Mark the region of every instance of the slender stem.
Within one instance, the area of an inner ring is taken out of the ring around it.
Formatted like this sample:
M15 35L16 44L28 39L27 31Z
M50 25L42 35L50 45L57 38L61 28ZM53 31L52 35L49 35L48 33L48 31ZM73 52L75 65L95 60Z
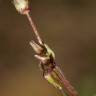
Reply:
M78 93L77 92L67 79L66 79L64 75L61 71L59 67L56 67L57 71L58 72L54 72L57 74L61 81L64 86L64 90L65 89L68 96L78 96ZM62 90L61 89L61 91L62 91Z
M41 38L37 29L29 13L30 12L26 12L25 16L26 14L27 18L28 19L31 26L35 34L37 39L40 44L43 44L43 42Z
M63 78L63 83L65 87L65 89L68 93L69 96L78 96L78 93L77 92L74 88L69 82L69 81Z
M64 89L68 92L66 93L70 96L78 96L78 94L76 90L74 88L69 82L66 78L62 78L61 76L61 78L63 82L62 82L64 85Z

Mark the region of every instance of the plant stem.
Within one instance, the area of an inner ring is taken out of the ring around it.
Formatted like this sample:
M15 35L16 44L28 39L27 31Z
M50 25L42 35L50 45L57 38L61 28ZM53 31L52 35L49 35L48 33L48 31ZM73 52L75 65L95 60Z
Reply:
M78 94L76 90L74 88L69 82L69 81L63 78L63 83L65 87L65 89L67 92L68 96L78 96Z
M37 29L33 21L31 16L30 16L29 12L25 12L27 13L24 15L26 15L29 22L33 30L33 31L35 34L38 41L42 46L43 42L41 38Z
M65 93L67 93L66 95L62 89L61 91L62 95L67 96L65 95L72 96L78 96L78 94L73 87L69 82L67 79L66 81L66 79L63 75L62 73L57 75L60 76L62 83L63 84L65 88L64 88L67 92ZM29 22L33 30L34 34L35 34L37 39L39 43L39 44L43 45L43 41L42 40L36 27L33 21L31 16L30 16L29 12L26 12L25 16L26 15ZM57 70L61 72L59 69Z
M57 74L61 81L64 87L65 91L66 92L68 96L78 96L78 94L76 90L74 88L66 78L63 73L62 73L60 68L58 67L56 67L56 69L55 73ZM60 91L63 92L63 90Z

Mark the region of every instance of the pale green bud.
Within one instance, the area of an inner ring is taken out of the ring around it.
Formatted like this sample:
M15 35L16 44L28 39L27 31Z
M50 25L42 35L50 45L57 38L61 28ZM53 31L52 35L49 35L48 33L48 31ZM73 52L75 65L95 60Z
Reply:
M39 56L40 55L35 55L35 59L36 58L42 62L44 64L49 63L47 62L51 59L49 57Z
M45 75L44 78L51 84L55 87L59 89L60 90L62 90L62 85L61 87L60 81L59 83L57 79L59 79L55 76L53 76L57 74L52 75L54 74L49 73Z
M13 0L14 5L16 9L20 14L24 14L29 11L28 0Z
M33 49L37 54L41 54L43 51L44 50L41 45L40 45L36 43L34 43L36 42L32 40L30 43L30 44Z
M55 54L50 47L46 44L44 44L46 48L47 52L46 55L48 56L52 55L52 56L55 60Z

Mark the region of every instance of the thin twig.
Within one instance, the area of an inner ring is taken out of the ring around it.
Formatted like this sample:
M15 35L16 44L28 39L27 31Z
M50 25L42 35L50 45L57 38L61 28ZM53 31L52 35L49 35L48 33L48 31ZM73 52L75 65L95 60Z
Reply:
M63 78L63 80L62 80L65 87L64 87L67 92L68 95L71 96L78 96L78 94L76 90L74 88L69 82L69 81Z
M33 21L31 16L30 16L29 12L26 12L27 19L28 19L31 26L35 34L38 41L42 46L43 42L41 38L37 29Z
M56 71L55 72L60 79L60 80L64 86L64 90L65 89L67 94L69 95L67 96L78 96L78 94L76 90L75 89L66 78L59 67L58 66L54 68L56 68ZM61 89L61 91L62 91L62 90Z

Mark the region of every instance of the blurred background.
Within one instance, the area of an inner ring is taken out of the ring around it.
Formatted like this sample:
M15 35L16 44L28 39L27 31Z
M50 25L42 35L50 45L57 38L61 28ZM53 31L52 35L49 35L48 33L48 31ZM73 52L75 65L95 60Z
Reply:
M42 37L46 42L54 51L56 55L56 60L59 65L67 78L71 83L77 90L79 92L79 96L96 96L96 0L30 0L31 15L38 28L39 31ZM62 96L61 93L52 86L46 81L43 78L38 66L38 62L34 57L34 52L29 44L29 40L35 39L34 35L27 19L25 16L19 14L15 9L13 5L11 0L0 0L0 96Z

